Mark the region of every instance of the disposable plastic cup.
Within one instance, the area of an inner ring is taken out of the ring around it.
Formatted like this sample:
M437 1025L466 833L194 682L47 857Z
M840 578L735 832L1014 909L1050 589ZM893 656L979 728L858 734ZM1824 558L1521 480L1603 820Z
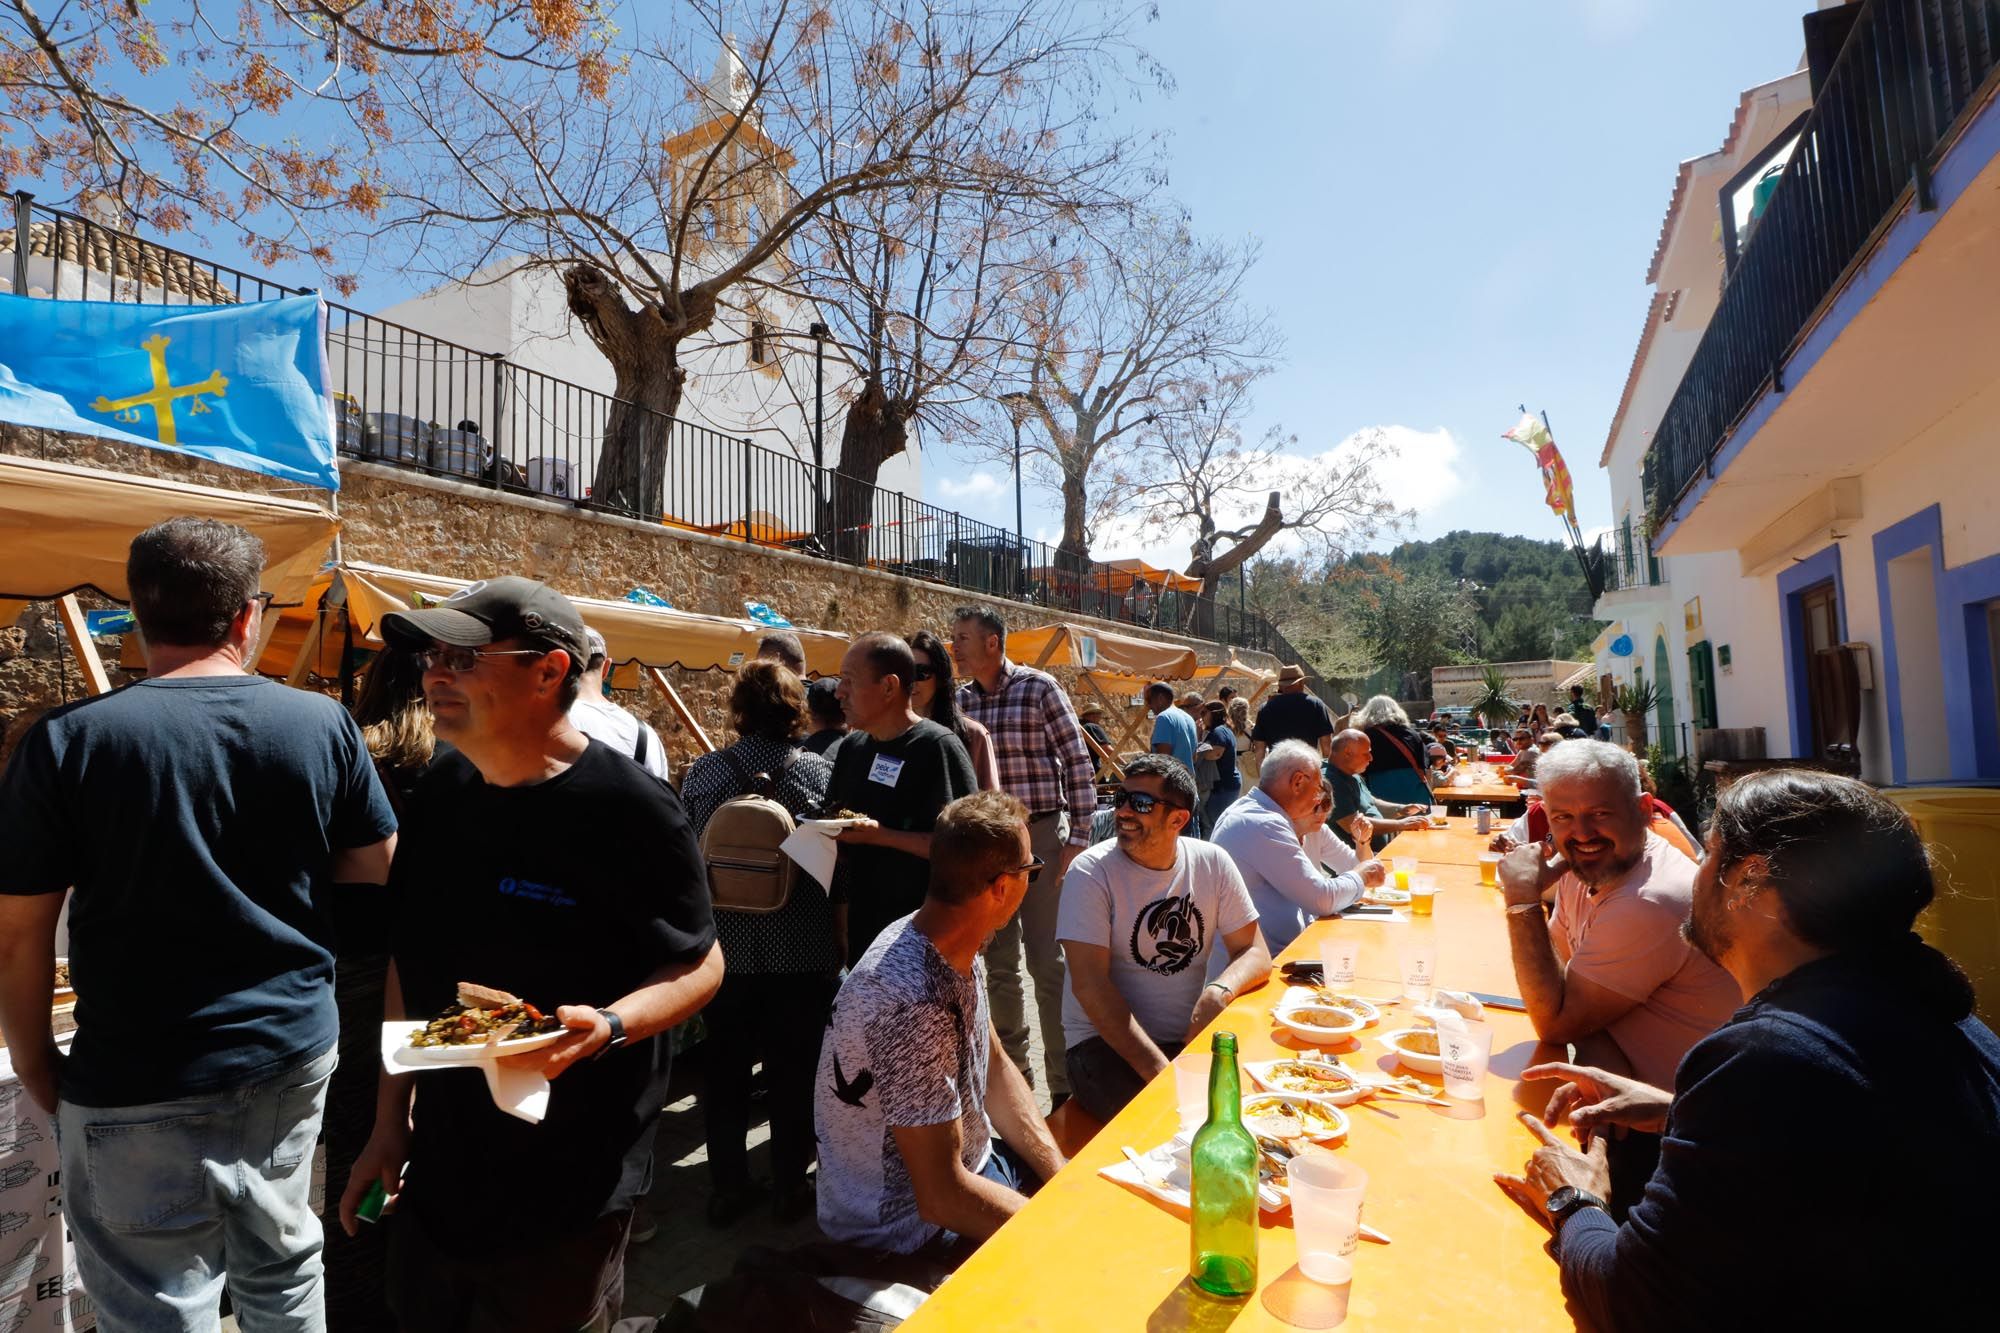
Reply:
M1358 960L1358 939L1336 936L1327 940L1322 953L1323 982L1328 986L1344 986L1352 984L1355 979Z
M1427 917L1433 915L1437 883L1434 875L1424 874L1411 875L1410 888L1410 907L1412 916Z
M1391 857L1391 863L1394 879L1394 888L1408 891L1410 885L1410 877L1418 870L1420 863L1419 859L1414 857Z
M1455 1024L1441 1022L1437 1031L1444 1087L1447 1097L1469 1101L1483 1099L1494 1033L1491 1026L1483 1022Z
M1433 939L1415 936L1404 941L1398 950L1404 997L1420 1004L1430 1004L1436 985L1436 971L1437 959L1436 944Z
M1351 1257L1356 1249L1367 1178L1365 1169L1329 1151L1309 1151L1294 1159L1289 1168L1289 1185L1299 1267L1304 1275L1315 1282L1332 1285L1350 1281L1354 1272Z
M1448 826L1448 807L1441 805L1434 805L1429 808L1429 818L1432 826L1441 828Z
M1190 1051L1182 1054L1172 1062L1174 1073L1180 1129L1188 1134L1198 1130L1206 1122L1209 1109L1208 1097L1212 1058L1211 1053Z
M1478 856L1480 884L1491 887L1497 887L1497 870L1502 857L1502 853L1482 852Z

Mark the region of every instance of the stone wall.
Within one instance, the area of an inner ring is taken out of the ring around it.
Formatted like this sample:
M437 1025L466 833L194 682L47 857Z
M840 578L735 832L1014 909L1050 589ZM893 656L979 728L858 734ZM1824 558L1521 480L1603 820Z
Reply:
M344 460L339 505L345 558L465 579L513 572L541 579L569 594L617 599L637 584L688 611L740 617L744 600L764 601L797 623L856 633L877 628L908 634L924 627L948 637L950 609L971 598L958 589L587 511L563 502L502 494L483 487ZM83 691L49 606L35 603L13 629L0 631L0 738L10 750L12 738L40 711ZM131 448L93 439L0 426L0 451L246 491L301 493L270 478L217 466L166 451ZM668 672L711 739L726 740L725 703L730 679L724 672ZM620 701L655 724L672 752L676 770L698 751L658 692L649 686L620 696ZM1031 605L997 602L1011 629L1049 623L1049 612ZM1149 636L1191 644L1205 665L1230 660L1228 647L1149 631ZM1266 654L1238 651L1241 661L1269 669L1276 663ZM114 670L115 684L130 678Z

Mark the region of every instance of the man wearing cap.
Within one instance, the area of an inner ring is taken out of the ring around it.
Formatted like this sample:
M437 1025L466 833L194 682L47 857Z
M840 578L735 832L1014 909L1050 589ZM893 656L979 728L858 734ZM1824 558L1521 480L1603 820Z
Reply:
M536 581L509 576L473 584L437 606L384 616L384 637L418 655L437 732L458 750L431 769L415 792L391 883L399 902L386 1015L431 1018L453 1004L461 981L508 992L554 1016L567 1031L550 1047L506 1059L510 1068L552 1080L540 1123L501 1111L485 1079L463 1072L383 1078L375 1129L346 1186L340 1217L352 1232L360 1199L376 1180L400 1203L389 1230L387 1301L404 1329L603 1330L620 1317L624 1254L635 1200L650 1184L652 1131L665 1099L669 1062L663 1034L702 1008L723 976L702 859L678 796L611 747L585 736L569 718L590 646L581 618L569 600ZM576 837L583 828L616 830L616 837Z
M611 699L606 683L608 652L604 638L595 628L585 627L587 661L580 680L576 703L569 709L570 724L590 738L633 758L639 765L663 781L669 780L669 768L665 749L655 729Z
M1331 739L1336 729L1324 703L1307 691L1307 674L1295 663L1280 667L1277 690L1259 711L1251 735L1253 758L1259 766L1265 754L1283 740L1299 740L1316 747L1324 759L1331 756Z

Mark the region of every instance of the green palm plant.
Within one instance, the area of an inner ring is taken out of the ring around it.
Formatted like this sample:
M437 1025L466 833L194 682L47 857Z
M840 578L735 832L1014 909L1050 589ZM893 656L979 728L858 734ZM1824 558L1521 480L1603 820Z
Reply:
M1521 712L1520 707L1506 697L1506 679L1497 668L1487 667L1482 674L1481 692L1470 706L1471 713L1490 729L1512 721Z
M1642 680L1633 684L1617 686L1614 692L1614 706L1618 712L1628 715L1650 713L1658 704L1658 689L1653 682Z

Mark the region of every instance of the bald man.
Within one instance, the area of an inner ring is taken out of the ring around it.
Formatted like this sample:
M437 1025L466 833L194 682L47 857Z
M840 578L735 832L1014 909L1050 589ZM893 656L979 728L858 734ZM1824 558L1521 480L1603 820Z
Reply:
M1396 832L1423 826L1427 821L1427 807L1376 801L1361 774L1368 768L1373 749L1367 733L1352 728L1336 733L1332 739L1331 754L1323 769L1334 790L1335 804L1329 824L1337 835L1353 846L1353 836L1346 826L1352 815L1361 814L1373 832L1375 848L1379 850Z

